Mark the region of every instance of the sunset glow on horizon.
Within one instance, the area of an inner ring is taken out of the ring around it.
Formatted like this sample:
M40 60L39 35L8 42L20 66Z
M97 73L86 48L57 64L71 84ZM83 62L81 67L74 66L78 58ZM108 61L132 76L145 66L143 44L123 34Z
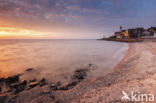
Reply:
M103 35L109 36L114 34L115 31L119 30L119 26L121 25L125 28L141 27L145 27L156 26L155 19L156 14L154 13L156 9L155 5L156 1L154 0L147 1L145 0L101 0L43 0L0 0L0 38L39 38L62 39L95 39L103 37Z
M51 32L41 32L29 30L25 29L9 27L0 27L0 38L17 38L15 39L22 38L30 38L28 39L33 38L46 38L50 36L54 38L55 38L55 35Z

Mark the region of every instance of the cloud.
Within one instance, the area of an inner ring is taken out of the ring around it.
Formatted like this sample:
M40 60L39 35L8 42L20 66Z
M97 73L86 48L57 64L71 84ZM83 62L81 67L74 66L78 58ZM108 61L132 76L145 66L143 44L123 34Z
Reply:
M119 25L122 25L127 27L134 26L139 26L141 25L146 26L151 25L149 26L155 25L156 21L156 17L155 19L156 13L155 14L156 7L155 5L156 1L154 0L101 0L1 0L0 3L0 19L3 18L3 20L9 24L13 24L17 23L16 26L21 25L33 28L40 28L44 29L48 28L49 30L58 31L69 31L74 28L80 28L76 30L78 31L80 29L84 30L102 32L108 33L112 33L117 29ZM10 23L13 22L15 23Z

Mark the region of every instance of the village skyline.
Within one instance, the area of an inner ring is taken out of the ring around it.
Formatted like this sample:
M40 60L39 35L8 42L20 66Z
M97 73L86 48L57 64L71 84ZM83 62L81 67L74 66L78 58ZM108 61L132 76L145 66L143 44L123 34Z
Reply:
M156 35L156 27L151 27L146 29L142 27L138 27L134 28L123 29L122 25L121 27L120 25L120 30L116 32L115 33L115 37L119 39L120 38L130 39L131 38L136 38L145 37L143 38L147 37L146 38L150 36L151 37L155 37Z

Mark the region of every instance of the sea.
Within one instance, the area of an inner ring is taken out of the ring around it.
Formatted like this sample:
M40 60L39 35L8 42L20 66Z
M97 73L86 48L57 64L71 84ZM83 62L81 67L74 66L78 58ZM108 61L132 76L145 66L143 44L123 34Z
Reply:
M89 64L90 65L94 67L93 68L87 75L88 75L88 79L91 79L97 77L102 76L112 71L116 65L120 62L125 55L127 50L128 50L128 44L124 43L107 41L101 40L76 40L58 39L60 40L52 39L1 39L0 42L0 77L6 77L18 74L22 74L21 79L45 78L50 82L55 82L57 81L66 82L70 79L73 74L75 70L80 69L87 68ZM29 72L25 70L29 68L33 68L33 71Z

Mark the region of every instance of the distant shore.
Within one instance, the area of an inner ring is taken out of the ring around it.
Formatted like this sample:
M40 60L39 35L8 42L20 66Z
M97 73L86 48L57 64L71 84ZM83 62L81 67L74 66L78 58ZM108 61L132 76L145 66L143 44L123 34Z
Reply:
M103 38L101 39L97 39L100 40L110 41L123 42L132 43L139 42L148 41L146 40L150 41L149 40L151 41L156 40L156 38L133 38L129 39L121 38Z

